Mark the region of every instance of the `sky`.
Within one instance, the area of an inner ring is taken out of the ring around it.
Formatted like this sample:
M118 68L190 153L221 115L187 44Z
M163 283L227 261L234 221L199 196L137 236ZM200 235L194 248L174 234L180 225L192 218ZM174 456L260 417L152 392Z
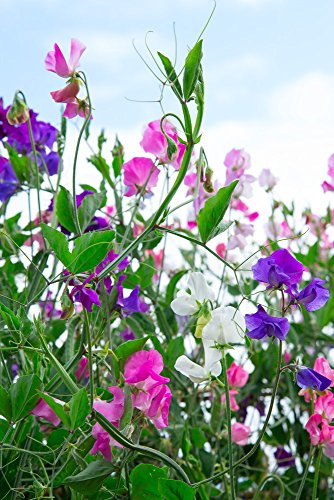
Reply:
M252 156L252 171L256 176L264 168L270 168L280 180L279 193L288 201L295 199L301 205L312 204L315 210L321 210L330 202L331 194L323 195L321 184L326 175L328 157L334 152L334 57L333 32L334 4L333 0L324 0L320 3L308 0L217 0L217 8L204 36L204 76L206 88L206 107L203 128L203 142L209 161L217 176L223 183L225 175L223 161L227 152L233 148L245 148ZM204 26L213 5L212 0L122 0L28 0L0 0L1 15L0 92L6 104L10 102L17 87L23 90L31 107L39 112L42 119L59 124L60 108L50 99L49 91L59 89L64 82L44 69L44 57L56 41L68 55L71 36L79 39L88 46L80 65L87 75L94 108L94 122L92 128L96 133L103 126L111 138L118 133L128 156L143 154L139 145L144 125L162 115L157 101L160 95L159 83L134 51L133 42L150 65L155 67L145 47L145 35L153 54L158 50L173 58L175 49L173 26L175 21L179 67ZM163 102L165 110L175 110L174 102L167 95Z

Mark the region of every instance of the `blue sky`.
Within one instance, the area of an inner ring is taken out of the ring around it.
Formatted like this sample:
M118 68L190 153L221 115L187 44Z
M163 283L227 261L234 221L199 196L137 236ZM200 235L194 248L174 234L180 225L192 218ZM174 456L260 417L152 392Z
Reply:
M326 174L327 159L334 150L334 58L333 33L334 3L330 0L319 2L299 0L217 0L216 12L204 36L204 72L207 96L203 139L215 168L221 168L223 157L233 147L245 147L252 155L255 172L270 167L281 179L281 189L288 198L294 197L297 183L302 203L306 203L314 193L316 207L324 204L320 185ZM94 107L94 128L106 127L111 133L119 132L131 151L136 152L143 125L161 114L157 103L131 103L124 98L155 100L159 95L159 85L135 53L132 44L133 37L141 52L145 54L144 38L147 31L154 30L149 39L153 51L160 50L172 56L174 51L173 24L175 20L178 43L179 64L196 39L212 7L210 0L122 0L66 0L0 0L2 18L0 63L2 69L0 94L9 102L15 90L20 87L25 93L31 106L44 118L56 124L59 120L59 107L50 98L49 91L60 88L63 82L55 75L44 71L44 56L56 40L68 54L70 37L77 37L88 46L82 60L82 68L88 76ZM166 99L165 105L168 110L170 101Z

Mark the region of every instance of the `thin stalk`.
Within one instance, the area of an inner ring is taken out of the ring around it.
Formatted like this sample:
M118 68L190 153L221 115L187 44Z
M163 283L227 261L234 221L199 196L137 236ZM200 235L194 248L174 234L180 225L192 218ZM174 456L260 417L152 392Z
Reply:
M313 489L312 496L312 500L316 500L317 499L317 495L319 476L320 468L321 464L322 454L322 447L319 447L317 458L315 466L315 474L313 482Z
M309 471L309 468L311 464L314 454L315 451L315 447L311 446L308 459L304 470L302 478L295 500L299 500L301 497L306 479Z
M284 499L284 495L285 489L284 484L282 480L278 475L274 474L269 474L271 475L266 476L260 483L254 495L253 500L260 498L260 493L263 487L267 482L271 481L275 481L278 483L281 493L279 499L279 500L283 500Z

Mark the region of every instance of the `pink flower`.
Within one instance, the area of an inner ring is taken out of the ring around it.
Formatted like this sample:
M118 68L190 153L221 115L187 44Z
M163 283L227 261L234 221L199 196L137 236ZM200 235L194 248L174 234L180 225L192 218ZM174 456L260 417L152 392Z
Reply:
M305 401L306 402L308 403L312 401L315 402L316 400L316 396L315 392L310 389L301 389L298 393L299 396L303 396Z
M83 378L88 378L89 376L89 368L87 367L88 363L88 358L84 356L83 356L80 361L79 361L77 370L75 372L75 376L77 380L80 380L83 375Z
M71 39L71 45L69 63L67 63L65 58L62 52L57 44L54 44L54 50L49 52L48 53L45 59L45 66L48 71L54 72L59 76L64 78L68 78L74 75L76 70L79 65L79 61L82 54L86 48L79 40L75 39Z
M142 411L144 415L148 417L153 423L158 430L168 426L168 415L172 394L169 388L165 385L161 385L153 388L147 391L140 391L136 394L132 395L133 406Z
M60 103L67 103L71 101L76 97L80 90L80 87L77 79L75 79L72 81L62 89L60 90L54 91L50 93L54 101Z
M234 180L240 178L244 173L246 169L250 168L251 164L250 155L242 149L238 150L233 148L225 157L224 164L227 168L226 179L226 184L230 184Z
M160 124L160 120L156 120L149 123L144 131L143 138L140 144L145 152L155 155L161 163L168 163L178 170L180 167L185 149L185 146L178 141L176 128L171 123L164 119L163 126L164 130L169 137L177 144L177 152L173 156L172 160L169 160L167 153L168 144L166 139L161 131Z
M114 399L110 402L98 399L95 400L93 404L93 408L107 418L111 424L118 428L119 427L119 423L124 411L124 400L125 396L122 389L116 386L112 386L107 389L114 395ZM92 435L96 440L90 454L94 455L100 451L105 458L110 461L112 460L112 455L111 446L113 445L122 448L122 446L107 433L99 423L95 423L92 429Z
M221 243L216 246L216 252L221 258L225 258L226 254L226 245L223 243Z
M250 220L248 221L252 222L258 218L259 217L259 213L257 212L251 212L253 213L246 214L246 217Z
M324 376L332 381L331 386L329 387L334 387L334 370L332 369L327 361L324 357L320 357L315 360L314 366L314 370L318 372Z
M37 404L34 408L30 413L35 416L46 420L53 424L54 426L58 426L59 425L61 421L60 419L55 413L49 405L41 398L38 402ZM66 404L60 400L53 398L56 402L62 405Z
M330 458L334 459L334 426L329 426L327 420L323 419L320 414L313 414L306 423L305 427L309 434L311 442L313 446L320 444L324 445L324 454Z
M138 351L131 355L126 361L124 369L124 378L126 383L140 389L148 390L169 382L170 379L159 375L163 369L163 360L161 354L157 351L153 349L147 351L144 350Z
M75 116L79 116L83 118L87 117L89 113L89 106L86 100L82 100L77 98L73 98L75 99L69 100L66 104L66 106L64 111L63 116L69 118L74 118ZM92 119L92 114L90 118Z
M249 373L245 370L243 369L241 365L239 365L233 361L231 365L228 369L227 372L228 382L230 386L236 388L240 388L244 386L247 382L249 377Z
M131 160L123 164L124 176L124 184L129 187L127 191L124 196L132 196L141 191L144 186L147 193L151 193L151 188L157 186L158 178L160 171L154 164L151 159L146 158L142 157L136 157Z
M150 254L153 258L156 268L159 269L161 268L164 256L164 250L162 249L158 250L160 251L148 250L146 251L149 256Z
M321 431L319 426L322 422L323 420L321 415L319 414L313 414L309 419L306 424L305 427L310 436L311 442L314 446L320 443L321 437Z
M326 394L322 396L319 396L315 404L315 413L322 415L322 417L326 419L330 422L334 419L334 399L333 395L330 391L326 391Z
M251 431L250 427L245 425L241 423L235 422L237 423L232 424L231 428L232 432L232 442L242 446L246 445Z
M233 389L231 390L229 390L230 403L230 407L232 411L236 411L240 408L239 407L237 403L235 397L238 393L238 391ZM226 400L226 395L224 392L221 397L221 402L224 404Z
M267 192L268 191L272 190L275 185L277 184L278 180L278 178L274 176L270 169L263 169L258 178L260 186L265 188Z

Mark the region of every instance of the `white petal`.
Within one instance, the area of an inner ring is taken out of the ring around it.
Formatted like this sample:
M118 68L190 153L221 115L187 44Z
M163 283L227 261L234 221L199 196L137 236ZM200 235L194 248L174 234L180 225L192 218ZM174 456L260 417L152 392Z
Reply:
M222 357L222 353L217 349L214 346L214 345L211 340L203 339L203 343L205 356L205 362L204 369L208 372L214 373L213 372L214 368L217 372L217 362L220 366L220 361ZM219 373L220 373L221 369L220 367Z
M240 312L231 306L224 307L222 306L212 311L212 318L203 329L202 338L221 344L235 343L239 343L244 336L245 324L244 318Z
M186 316L194 314L198 311L198 306L195 298L184 291L180 291L175 299L171 303L171 308L175 314L182 316Z
M175 369L184 375L188 377L195 383L200 383L208 379L209 379L209 374L204 368L197 364L192 361L184 355L183 355L176 359Z
M188 282L188 286L191 290L192 294L199 302L203 302L205 300L214 300L215 296L214 291L209 287L203 274L199 272L194 272L189 275Z

